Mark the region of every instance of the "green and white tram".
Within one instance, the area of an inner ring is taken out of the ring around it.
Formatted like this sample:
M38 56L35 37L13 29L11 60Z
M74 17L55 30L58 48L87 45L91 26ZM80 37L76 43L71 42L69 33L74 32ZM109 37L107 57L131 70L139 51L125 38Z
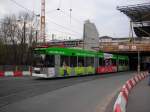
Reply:
M96 74L108 73L112 72L123 71L128 70L128 61L129 61L127 56L124 56L111 54L100 52L91 51L79 49L67 48L53 47L49 47L47 48L35 48L34 50L34 54L33 69L32 76L47 78L56 77L57 77L78 76L92 74Z

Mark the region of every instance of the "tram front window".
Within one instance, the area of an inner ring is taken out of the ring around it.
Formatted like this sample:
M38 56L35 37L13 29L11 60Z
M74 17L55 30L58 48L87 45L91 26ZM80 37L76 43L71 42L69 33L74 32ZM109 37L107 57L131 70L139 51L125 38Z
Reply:
M55 63L54 56L55 55L51 55L39 54L35 54L34 57L34 62L33 63L35 67L54 67L54 61Z

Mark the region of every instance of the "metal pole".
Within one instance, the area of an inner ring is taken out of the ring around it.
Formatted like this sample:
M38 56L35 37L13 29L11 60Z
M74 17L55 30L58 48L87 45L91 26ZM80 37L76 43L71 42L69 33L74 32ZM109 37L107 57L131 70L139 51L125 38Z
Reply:
M24 41L24 45L26 41L26 22L24 20L24 39L23 37Z
M132 39L132 43L134 43L134 39L133 32L133 22L131 21L130 20L131 24L131 33Z
M46 41L45 37L46 39L45 34L45 0L41 0L41 26L40 30L41 32L41 36L43 40L44 45Z
M36 44L37 46L37 41L38 31L36 29L36 38L35 42L36 40Z
M138 73L140 73L140 51L138 51Z
M129 35L130 41L129 39L130 44L132 41L132 37L133 39L132 34L132 25L131 24L132 24L130 20L130 27Z

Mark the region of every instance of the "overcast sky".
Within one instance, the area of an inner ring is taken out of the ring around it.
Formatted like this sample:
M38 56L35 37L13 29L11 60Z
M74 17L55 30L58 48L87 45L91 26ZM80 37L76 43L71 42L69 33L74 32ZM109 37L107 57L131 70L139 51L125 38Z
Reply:
M99 32L100 37L105 35L113 37L128 37L129 35L129 18L125 15L117 10L116 9L117 6L122 6L131 5L150 2L150 0L46 0L46 23L47 31L49 38L46 39L51 39L51 34L53 33L57 35L58 36L63 35L64 37L61 37L62 40L66 37L65 36L70 36L73 38L82 38L83 32L83 25L84 21L88 19L92 22L94 22ZM17 13L21 11L25 11L26 10L20 7L19 7L10 0L0 0L0 18L2 18L6 15ZM39 12L40 14L40 6L41 0L15 0L15 1L38 14ZM70 23L69 11L70 7L72 10L72 18ZM57 7L61 9L61 11L56 11Z

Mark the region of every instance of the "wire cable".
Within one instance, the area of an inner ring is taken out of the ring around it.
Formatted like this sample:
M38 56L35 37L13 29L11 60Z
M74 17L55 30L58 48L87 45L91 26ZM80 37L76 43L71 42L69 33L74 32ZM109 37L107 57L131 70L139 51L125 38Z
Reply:
M67 27L54 22L55 21L53 21L49 19L47 20L54 24L58 26L63 28L64 29L70 30L70 31L80 35L83 35L81 33L73 30Z
M62 0L59 0L59 4L58 8L60 8L62 3Z
M57 31L62 33L71 35L78 36L78 37L81 36L81 35L73 33L67 32L62 31L57 29L49 29L52 30Z
M33 11L32 11L29 9L25 7L19 3L14 0L9 0L12 2L17 5L17 6L26 10L29 12L35 14L33 15L38 15Z
M71 18L79 24L81 24L81 22L83 21L79 20L71 15L71 17ZM70 17L70 14L69 14L66 12L60 9L60 13L61 12L67 16ZM71 8L71 10L72 10L72 9Z
M46 14L50 14L56 11L57 11L57 9L53 9L48 11L47 10Z
M65 26L59 24L51 20L49 20L50 22L64 29L69 30L72 32L73 32L81 36L82 36L82 34L76 31L72 30L69 28ZM17 5L17 6L22 8L30 12L31 13L33 13L36 17L37 15L37 14L29 9L20 4L14 0L9 0L12 2ZM59 7L61 5L61 1L60 0ZM49 11L52 12L56 10L54 10ZM62 11L61 10L61 12L62 12ZM69 14L69 16L70 16L70 15Z

